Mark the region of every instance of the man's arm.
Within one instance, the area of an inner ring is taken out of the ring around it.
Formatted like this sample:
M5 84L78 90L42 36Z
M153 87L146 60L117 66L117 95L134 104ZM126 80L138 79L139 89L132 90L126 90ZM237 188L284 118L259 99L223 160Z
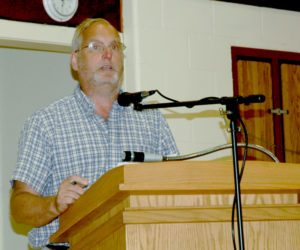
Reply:
M71 176L64 181L61 185L56 196L43 197L26 183L18 181L14 181L14 185L12 191L10 203L11 213L16 222L28 225L35 227L39 227L47 224L58 217L61 214L84 193L84 187L88 185L88 179L77 176Z

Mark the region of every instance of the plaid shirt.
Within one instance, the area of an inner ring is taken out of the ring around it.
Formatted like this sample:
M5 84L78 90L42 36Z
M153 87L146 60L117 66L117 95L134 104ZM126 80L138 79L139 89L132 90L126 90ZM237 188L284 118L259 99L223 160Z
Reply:
M52 196L56 194L61 183L71 175L77 175L89 179L89 186L93 184L99 177L122 161L123 151L128 150L155 153L164 155L179 154L169 128L162 114L155 110L136 111L129 107L120 107L116 101L113 105L107 122L100 116L94 114L94 104L78 87L73 94L58 101L37 112L26 122L20 138L18 159L16 169L13 174L11 181L18 180L26 183L43 196ZM29 234L29 240L32 247L38 248L46 245L51 234L58 230L59 222L57 218L49 224L32 230Z

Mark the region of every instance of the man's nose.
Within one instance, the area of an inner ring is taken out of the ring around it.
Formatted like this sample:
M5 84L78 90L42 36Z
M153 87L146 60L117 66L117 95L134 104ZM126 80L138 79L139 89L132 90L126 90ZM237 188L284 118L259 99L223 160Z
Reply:
M107 59L108 57L110 59L112 56L112 48L111 50L110 46L106 46L104 49L103 54L102 52L102 57Z

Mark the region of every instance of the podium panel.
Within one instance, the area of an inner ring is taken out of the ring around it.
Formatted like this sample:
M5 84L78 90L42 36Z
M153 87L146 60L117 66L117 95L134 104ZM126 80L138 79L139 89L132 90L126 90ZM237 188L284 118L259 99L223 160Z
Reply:
M70 242L70 249L106 249L126 250L149 249L175 250L194 249L233 249L231 226L231 218L234 189L233 168L233 162L189 161L187 162L172 162L131 164L118 167L107 172L68 209L60 218L60 229L50 237L50 242ZM241 185L245 249L299 249L300 243L300 206L298 202L298 195L300 188L300 166L295 164L247 161ZM238 234L236 229L236 244L238 244Z

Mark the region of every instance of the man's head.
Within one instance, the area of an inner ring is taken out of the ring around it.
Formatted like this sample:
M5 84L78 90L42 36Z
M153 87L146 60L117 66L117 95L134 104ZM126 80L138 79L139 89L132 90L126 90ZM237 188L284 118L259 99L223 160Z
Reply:
M123 52L124 46L121 42L118 31L106 20L99 18L97 19L87 19L76 28L72 43L72 51L71 62L73 70L77 71L79 80L83 91L88 91L96 88L99 86L106 86L116 92L119 88L123 73L123 62L124 56Z

